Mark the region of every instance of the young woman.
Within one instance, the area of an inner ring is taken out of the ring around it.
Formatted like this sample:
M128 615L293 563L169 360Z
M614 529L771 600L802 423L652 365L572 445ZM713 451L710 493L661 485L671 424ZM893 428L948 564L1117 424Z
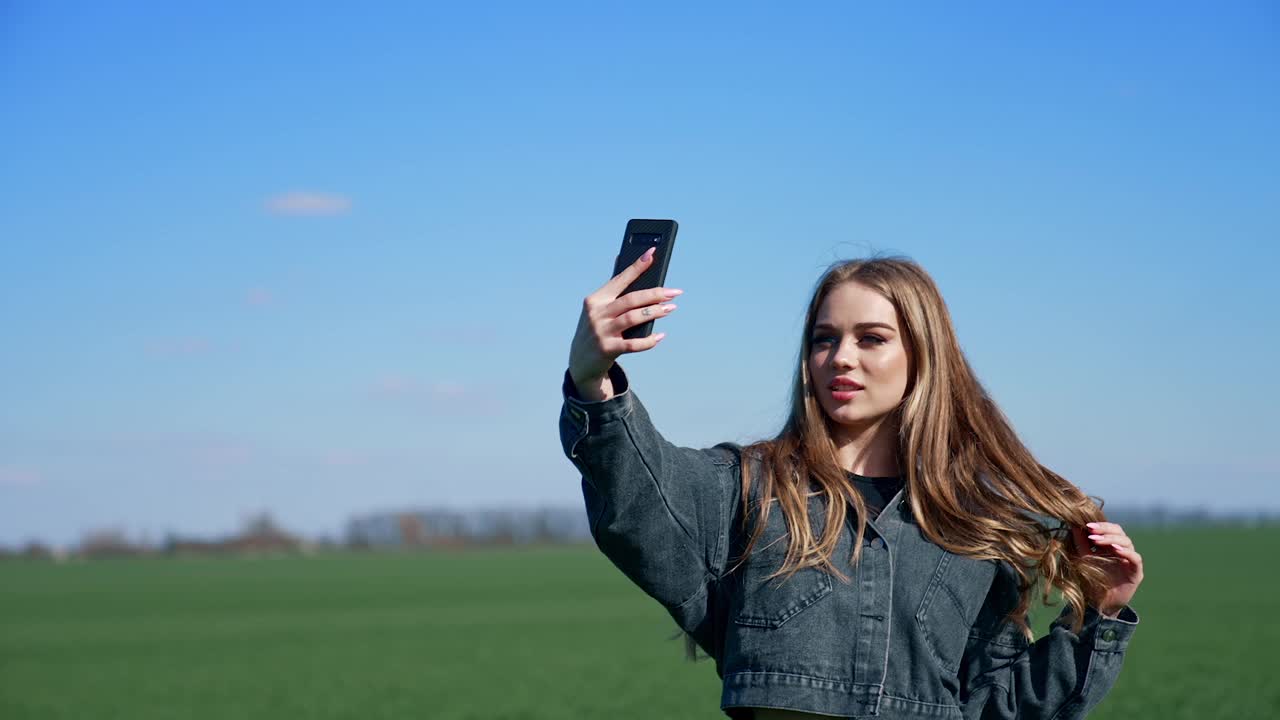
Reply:
M619 294L649 266L647 255L586 297L564 377L560 432L564 453L580 471L592 536L615 565L670 612L690 643L712 657L723 683L721 709L732 718L878 717L883 718L1083 718L1113 686L1139 616L1128 605L1143 577L1142 559L1125 533L1082 491L1035 460L976 378L959 347L946 306L932 280L916 263L902 258L855 260L834 265L821 277L808 306L788 420L777 437L743 447L727 442L705 450L674 446L659 434L616 359L622 354L651 350L664 335L624 340L622 330L673 312L677 290L655 289ZM1034 642L1026 617L1034 595L1048 602L1056 586L1066 603L1047 635Z

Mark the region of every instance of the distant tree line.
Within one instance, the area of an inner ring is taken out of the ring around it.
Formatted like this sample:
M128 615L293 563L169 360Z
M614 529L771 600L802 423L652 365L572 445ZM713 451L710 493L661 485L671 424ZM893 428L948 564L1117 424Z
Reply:
M470 547L592 542L585 511L576 508L561 508L448 510L438 508L367 513L349 518L341 541L328 537L309 539L281 528L269 512L249 516L237 533L217 538L196 538L169 533L158 543L130 540L122 529L98 529L86 532L72 548L58 548L33 540L13 549L0 546L0 558L62 559L168 555L235 555L261 553L312 553L337 550L421 550ZM1155 504L1147 507L1103 508L1108 518L1129 528L1210 525L1254 526L1280 524L1280 513L1269 511L1212 512L1202 508L1180 509Z
M354 548L407 548L467 545L503 545L582 542L591 540L587 519L583 510L575 508L541 508L537 509L485 509L464 511L433 509L368 514L351 518L347 524L345 540L347 545Z
M114 528L90 530L71 548L58 548L34 540L12 549L0 546L0 557L20 557L39 559L101 558L158 555L220 555L266 553L311 553L343 549L354 550L419 549L475 546L574 543L591 541L584 511L574 508L538 508L534 509L486 509L463 511L435 509L371 513L350 518L342 541L326 537L312 540L281 528L270 513L260 513L247 518L239 532L220 538L198 538L169 533L158 543L130 539L123 530Z

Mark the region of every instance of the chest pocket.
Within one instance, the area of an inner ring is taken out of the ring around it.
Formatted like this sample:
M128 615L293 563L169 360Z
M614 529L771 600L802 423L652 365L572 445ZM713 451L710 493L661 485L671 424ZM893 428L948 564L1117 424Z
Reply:
M954 674L958 671L970 628L974 621L994 577L996 566L990 561L978 560L944 551L926 588L915 617L926 646L940 666Z
M764 628L777 628L830 594L833 588L831 575L819 568L810 567L800 569L790 576L784 575L766 579L782 567L788 544L788 532L781 506L774 501L767 523L750 557L741 569L741 589L739 606L733 621L739 625ZM810 498L809 513L815 537L821 533L824 508L819 498Z

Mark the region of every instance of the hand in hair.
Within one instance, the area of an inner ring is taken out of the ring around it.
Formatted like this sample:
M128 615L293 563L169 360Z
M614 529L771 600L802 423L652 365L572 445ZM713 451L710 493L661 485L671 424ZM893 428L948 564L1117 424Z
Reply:
M1096 606L1101 615L1115 618L1131 600L1143 578L1143 557L1135 551L1132 541L1118 524L1107 522L1093 522L1084 527L1073 527L1072 531L1077 551L1083 556L1108 558L1114 560L1103 565L1109 580L1109 588L1101 599L1097 601Z
M607 373L619 355L652 349L664 337L664 333L652 334L645 338L631 339L622 337L623 331L651 320L669 315L677 306L663 302L684 292L660 287L635 291L618 296L652 264L652 249L585 298L577 329L571 345L569 372L580 394L586 399L596 401L609 399L614 393Z

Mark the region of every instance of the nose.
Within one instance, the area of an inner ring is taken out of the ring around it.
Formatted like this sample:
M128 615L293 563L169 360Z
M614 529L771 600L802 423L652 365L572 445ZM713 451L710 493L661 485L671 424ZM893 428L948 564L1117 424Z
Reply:
M856 363L856 354L851 350L846 348L842 342L833 355L833 366L838 369L849 369L855 367Z

